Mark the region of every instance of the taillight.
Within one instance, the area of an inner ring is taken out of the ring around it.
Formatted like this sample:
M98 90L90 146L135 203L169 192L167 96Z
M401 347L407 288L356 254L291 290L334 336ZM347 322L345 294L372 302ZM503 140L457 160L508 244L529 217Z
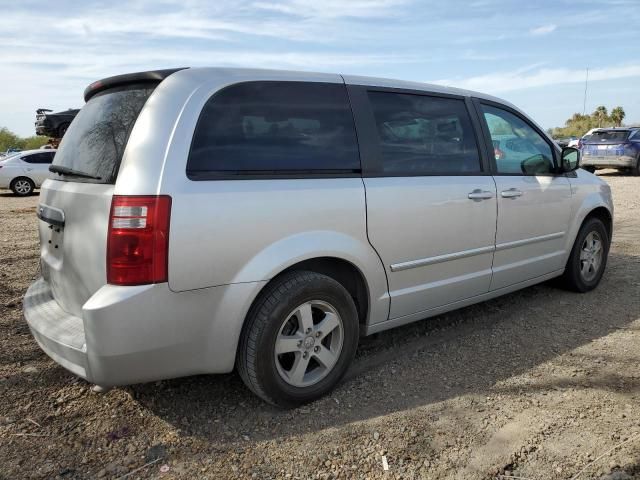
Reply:
M168 248L171 202L171 196L113 196L109 221L107 248L107 282L116 285L137 285L166 282L168 278Z

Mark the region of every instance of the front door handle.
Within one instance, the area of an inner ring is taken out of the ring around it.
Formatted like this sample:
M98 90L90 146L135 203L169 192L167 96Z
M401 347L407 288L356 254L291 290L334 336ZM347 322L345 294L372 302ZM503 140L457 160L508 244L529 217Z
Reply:
M479 201L493 198L494 196L493 192L489 191L484 191L480 189L476 189L474 190L468 194L468 198L473 200L475 201Z
M502 191L500 195L504 198L510 198L514 199L523 195L523 192L515 188L510 188L510 189Z

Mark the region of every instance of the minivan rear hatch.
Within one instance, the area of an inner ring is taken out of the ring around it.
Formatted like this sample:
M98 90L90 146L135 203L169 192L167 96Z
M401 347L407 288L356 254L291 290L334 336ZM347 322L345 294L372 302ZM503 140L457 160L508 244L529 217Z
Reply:
M61 307L72 315L81 316L83 304L100 288L106 284L106 257L108 225L115 182L131 130L147 100L161 80L176 70L117 76L97 82L89 86L85 92L86 103L70 126L58 150L51 168L56 175L42 186L38 210L42 276L49 283L53 296Z

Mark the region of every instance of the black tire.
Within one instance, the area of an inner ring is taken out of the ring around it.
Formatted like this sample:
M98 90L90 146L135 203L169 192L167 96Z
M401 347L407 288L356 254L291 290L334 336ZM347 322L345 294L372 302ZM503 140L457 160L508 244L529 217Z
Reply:
M276 278L258 297L250 310L241 335L236 362L240 376L251 391L269 403L279 407L289 408L312 401L328 393L343 377L355 355L359 336L359 327L357 309L351 296L342 285L328 276L308 271L293 271ZM276 364L281 357L276 358L275 351L276 342L285 321L299 306L312 301L326 302L337 312L342 322L342 346L335 363L318 382L308 386L296 386L289 384L278 370L281 366Z
M631 171L631 175L634 176L640 176L640 156L638 156L638 157L636 160L636 165L630 169Z
M63 123L57 127L57 138L62 138L66 132L70 124L71 123Z
M32 194L35 188L34 182L30 179L26 177L17 177L10 182L10 188L16 196L28 196Z
M579 231L577 237L566 265L564 274L560 278L560 286L566 289L577 292L584 293L596 288L600 281L605 271L610 245L610 240L605 226L599 218L591 217L584 222ZM597 270L592 278L585 278L581 270L582 262L580 257L582 249L587 238L592 232L596 233L602 241L602 258Z

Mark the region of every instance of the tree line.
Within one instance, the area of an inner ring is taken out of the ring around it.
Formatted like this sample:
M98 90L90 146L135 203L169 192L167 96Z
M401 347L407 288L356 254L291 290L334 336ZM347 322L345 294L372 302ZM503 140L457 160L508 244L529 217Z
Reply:
M564 127L558 127L550 129L549 133L555 138L566 137L580 137L593 128L610 127L619 127L623 125L623 121L626 115L624 109L620 106L615 107L609 113L605 106L601 105L596 108L593 113L584 115L579 113L574 113L572 117L567 120Z
M8 149L13 148L24 150L37 149L46 144L49 138L45 136L37 136L21 137L3 126L0 130L0 152L6 152Z

